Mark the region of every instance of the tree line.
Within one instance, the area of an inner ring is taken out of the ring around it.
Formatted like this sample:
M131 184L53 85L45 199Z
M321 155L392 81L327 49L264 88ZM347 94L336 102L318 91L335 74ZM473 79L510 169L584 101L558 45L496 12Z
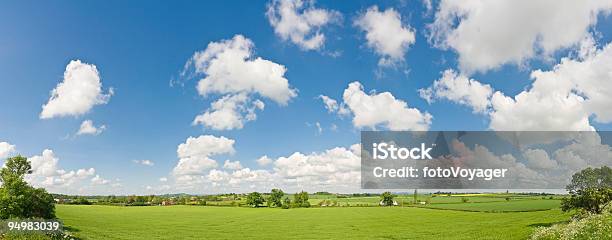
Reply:
M286 196L284 192L280 189L272 189L268 197L267 198L262 194L258 192L253 192L247 195L246 204L253 207L259 207L266 203L268 207L279 207L284 209L293 208L307 208L311 206L309 200L309 196L307 192L303 191L293 194L293 200Z

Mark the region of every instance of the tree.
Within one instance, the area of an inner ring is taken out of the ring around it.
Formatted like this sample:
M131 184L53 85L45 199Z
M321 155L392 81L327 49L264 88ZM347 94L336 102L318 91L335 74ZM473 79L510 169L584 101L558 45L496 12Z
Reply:
M47 192L42 188L34 188L26 183L24 180L25 175L31 173L31 166L25 157L18 156L7 159L5 165L0 171L0 180L2 184L0 188L0 219L17 218L47 218L45 219L55 218L55 209L53 196Z
M612 188L612 168L607 166L603 166L600 168L588 168L584 169L577 173L572 176L572 180L570 184L566 186L566 190L571 194L576 194L580 191L589 188Z
M563 198L561 206L563 211L569 211L575 209L579 209L583 211L594 213L601 213L601 211L606 204L612 201L612 168L605 166L598 168L587 168L573 175L571 183L566 188L571 195L570 198Z
M255 207L260 207L258 206L264 203L264 199L262 195L260 193L256 192L251 192L253 193L248 194L246 202L246 204Z
M383 192L385 193L381 194L381 200L383 204L383 205L388 206L393 206L395 195L390 192Z
M272 189L271 192L270 196L268 199L269 204L273 206L280 207L282 206L282 199L284 196L284 192L280 189Z
M308 201L309 197L307 192L303 191L299 192L301 193L295 193L294 196L293 206L296 207L303 207L307 208L310 207L310 202Z
M136 202L136 196L132 195L131 195L127 197L126 203L129 204L134 204L132 203Z
M285 198L281 207L281 208L285 209L289 209L291 206L291 202L289 198L287 197L285 197Z
M413 203L416 204L417 204L417 195L418 197L417 193L417 189L414 190L413 199Z

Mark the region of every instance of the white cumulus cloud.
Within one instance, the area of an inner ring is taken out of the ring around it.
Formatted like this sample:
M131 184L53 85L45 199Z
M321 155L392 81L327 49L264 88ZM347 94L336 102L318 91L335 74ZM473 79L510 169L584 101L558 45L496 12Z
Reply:
M226 160L224 163L223 168L231 170L238 170L243 168L240 162L238 161L234 161Z
M496 68L507 63L522 65L528 59L539 56L548 57L558 50L574 46L590 34L588 29L596 24L598 15L602 13L609 14L612 7L612 0L559 1L554 0L524 1L502 0L498 1L478 0L442 0L439 5L435 14L435 21L429 26L430 34L430 41L439 47L445 49L450 48L458 53L460 69L468 73L476 71L485 71Z
M319 97L323 102L325 107L329 113L337 113L341 116L350 114L350 110L346 107L344 103L339 104L336 100L325 95L319 95Z
M459 74L450 69L444 72L442 77L434 82L432 86L424 89L419 89L419 95L430 103L431 103L437 99L444 99L471 107L474 112L485 113L490 105L490 98L493 94L493 90L490 85L481 83L475 80Z
M612 93L612 64L612 43L600 49L592 45L586 46L588 54L581 54L580 59L564 58L550 71L535 70L530 74L533 82L529 88L512 97L505 96L503 92L496 92L491 99L492 107L490 128L497 130L578 130L589 131L594 129L590 122L590 117L594 115L594 121L602 123L612 123L612 101L609 97Z
M100 185L105 185L110 183L110 180L105 179L101 177L98 175L97 175L91 179L91 181L93 184Z
M113 93L112 87L107 94L103 93L100 75L95 65L91 64L83 63L79 60L72 60L66 67L64 74L64 78L51 93L49 100L42 108L40 115L40 119L47 119L55 117L70 116L80 116L90 111L93 106L107 103Z
M432 117L429 113L421 111L415 108L410 108L406 102L396 98L389 92L377 93L368 94L364 92L363 87L359 82L352 82L344 92L343 97L344 102L348 108L353 114L353 123L355 127L360 128L367 127L375 129L376 127L381 126L390 130L425 130L429 129Z
M106 128L106 126L105 125L95 126L92 120L84 120L81 124L79 129L77 133L77 135L98 135L103 132Z
M366 12L362 14L355 20L354 25L366 33L367 46L371 48L381 57L379 61L379 66L389 66L404 60L404 56L411 45L415 43L415 34L411 27L406 24L402 23L401 15L394 9L390 8L380 12L377 6L371 6Z
M218 165L216 161L210 158L213 155L234 153L233 145L235 141L224 137L218 137L210 135L202 135L196 138L190 136L185 143L181 143L177 149L177 153L179 160L173 171L173 175L178 176L201 175L205 174L205 170L217 167Z
M16 151L16 149L15 145L13 145L7 142L0 142L0 159L3 159L8 157Z
M245 122L257 120L255 110L264 110L265 105L262 101L248 97L244 92L236 95L227 95L219 99L212 103L210 108L200 115L196 116L192 124L196 125L201 124L212 129L219 130L242 129Z
M274 161L266 155L265 155L261 157L256 160L257 163L261 166L266 166L272 163Z
M93 168L73 170L66 170L59 167L59 159L51 149L44 149L41 155L32 156L28 158L32 168L32 173L25 176L25 179L31 184L38 187L46 187L49 191L62 192L74 192L84 183L83 181L93 176L97 171Z
M341 19L341 14L336 11L328 10L314 7L314 1L290 0L273 0L268 6L266 14L270 23L273 27L276 34L284 41L290 41L304 50L313 50L320 49L324 44L325 40L325 36L320 30L326 25L337 22Z
M236 35L232 39L209 43L205 50L196 52L184 67L183 76L190 68L194 69L196 75L205 75L202 79L198 81L197 88L199 95L206 96L212 93L226 96L212 103L211 108L201 115L197 116L193 123L200 123L217 130L225 130L242 128L244 122L256 119L255 110L265 108L262 100L254 99L256 95L272 100L282 106L287 105L290 99L297 96L297 91L289 86L289 82L284 75L287 70L284 66L268 60L253 56L254 43L241 35ZM220 122L228 119L228 123Z
M528 149L524 152L525 158L527 161L527 166L534 169L551 169L557 167L557 163L554 160L550 159L550 158L547 152L541 149Z

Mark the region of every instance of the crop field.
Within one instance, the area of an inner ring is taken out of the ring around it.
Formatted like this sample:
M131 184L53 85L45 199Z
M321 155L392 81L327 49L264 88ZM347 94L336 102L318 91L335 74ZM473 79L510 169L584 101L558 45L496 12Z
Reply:
M438 197L446 203L430 204L424 207L322 207L287 209L269 208L190 206L159 206L129 207L90 205L57 205L57 214L71 233L84 239L274 239L410 239L526 239L537 226L546 226L568 220L570 215L558 210L559 200L533 198L519 199L507 201L503 198L492 197L497 201L488 201L486 196L472 197L472 202L464 203ZM379 198L369 197L361 198L339 198L337 202L362 202L377 203ZM318 202L327 198L312 199ZM464 210L457 211L447 209Z

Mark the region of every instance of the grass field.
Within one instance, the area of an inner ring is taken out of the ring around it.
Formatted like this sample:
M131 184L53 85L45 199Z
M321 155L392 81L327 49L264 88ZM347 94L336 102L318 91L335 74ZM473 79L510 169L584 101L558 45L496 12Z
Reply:
M435 209L462 210L465 211L492 212L510 212L533 211L549 210L550 209L557 208L560 204L561 200L544 200L529 199L525 200L498 201L486 202L455 203L443 204L431 204L424 207Z
M557 209L531 212L515 212L497 213L454 211L407 207L372 207L288 209L289 210L262 208L186 206L169 206L135 207L64 205L57 205L57 214L74 235L87 239L271 239L275 238L290 239L526 239L536 226L545 226L567 220L570 216ZM480 206L483 211L491 207L474 204L438 204L442 205L465 205L467 209ZM519 204L535 204L529 201L516 201L518 205L512 205L511 209L524 206Z

